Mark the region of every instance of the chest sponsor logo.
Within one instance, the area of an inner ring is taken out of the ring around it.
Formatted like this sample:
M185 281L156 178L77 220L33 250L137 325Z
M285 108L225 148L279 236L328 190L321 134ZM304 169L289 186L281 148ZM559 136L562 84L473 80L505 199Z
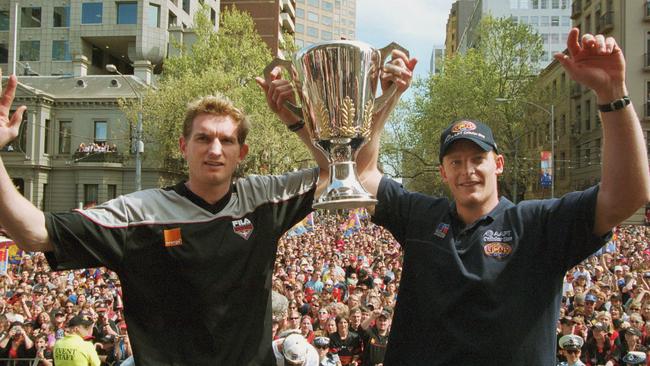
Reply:
M253 231L254 228L252 223L251 222L248 218L243 218L245 219L241 219L232 221L233 228L234 232L246 240L248 239Z
M491 230L487 230L483 235L483 241L484 243L491 242L508 242L512 241L512 231L510 230L498 231Z
M435 233L434 231L434 236L443 239L445 238L449 230L450 225L446 223L440 223L436 229Z
M491 242L484 245L484 252L486 256L492 257L496 259L504 259L508 257L512 252L512 248L509 244L505 243L495 242Z
M173 228L171 229L166 229L163 231L164 237L164 243L165 247L173 247L182 245L182 241L181 232L180 228Z

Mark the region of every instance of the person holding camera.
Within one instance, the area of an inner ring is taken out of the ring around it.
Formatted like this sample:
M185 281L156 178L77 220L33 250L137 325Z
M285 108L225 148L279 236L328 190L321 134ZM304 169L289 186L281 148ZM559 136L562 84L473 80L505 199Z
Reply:
M36 355L36 350L33 342L24 328L22 323L18 322L13 322L9 331L0 341L0 359L4 358L9 359L21 359L34 358ZM29 365L29 361L20 361L15 363L16 366Z

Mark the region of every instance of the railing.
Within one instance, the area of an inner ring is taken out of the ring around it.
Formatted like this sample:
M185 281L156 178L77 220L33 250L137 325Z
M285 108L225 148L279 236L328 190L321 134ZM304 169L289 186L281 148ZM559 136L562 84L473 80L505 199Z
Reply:
M575 19L576 18L582 13L582 0L574 0L572 4L572 9L571 18Z
M598 21L598 32L606 32L613 29L614 25L614 12L610 11L609 11L602 15L601 15Z
M7 366L19 366L24 365L37 366L41 360L40 358L0 358L0 365Z
M123 155L116 152L75 152L73 155L74 162L80 163L81 162L106 163L123 163L124 159Z

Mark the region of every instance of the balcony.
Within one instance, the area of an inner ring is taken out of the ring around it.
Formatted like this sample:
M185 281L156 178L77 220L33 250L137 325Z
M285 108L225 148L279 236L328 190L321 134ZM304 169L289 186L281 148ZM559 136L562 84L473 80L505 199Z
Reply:
M124 156L116 152L78 152L73 153L73 161L77 163L124 163Z
M291 34L295 33L295 26L294 22L289 15L289 14L285 13L281 13L280 16L280 23L282 27L282 29Z
M598 32L601 33L605 33L611 31L614 27L614 13L611 11L609 11L604 14L598 19Z
M582 4L582 0L574 0L574 2L572 4L572 9L571 18L573 19L577 19L575 18L579 17L582 12L583 7Z
M643 55L644 59L644 64L643 62L644 67L644 71L650 71L650 53L646 53Z
M650 0L648 0L645 2L644 11L644 20L646 21L650 21Z
M295 10L291 0L281 0L280 4L281 8L281 12L288 13L290 17L295 18Z
M579 98L582 94L582 87L580 84L574 83L571 87L571 95L570 93L571 98Z

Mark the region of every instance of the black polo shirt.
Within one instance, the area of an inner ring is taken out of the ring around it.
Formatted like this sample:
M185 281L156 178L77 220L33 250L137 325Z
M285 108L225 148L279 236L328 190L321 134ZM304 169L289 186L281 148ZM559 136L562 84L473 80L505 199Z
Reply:
M46 214L46 228L56 251L46 254L51 267L56 270L105 266L119 274L123 286L125 315L137 365L267 365L275 363L271 345L271 277L279 236L310 213L318 174L317 168L280 176L253 176L237 181L228 195L214 205L209 204L187 189L184 183L165 189L150 189L122 196L92 209L59 214Z
M404 190L400 184L384 177L380 184L374 222L387 228L402 245L404 252L403 273L384 365L508 365L547 366L555 363L555 325L559 315L563 275L567 270L599 249L607 240L592 234L598 186L585 191L570 193L559 199L520 202L517 206L503 197L491 212L467 227L456 217L454 204L445 198L434 198Z

